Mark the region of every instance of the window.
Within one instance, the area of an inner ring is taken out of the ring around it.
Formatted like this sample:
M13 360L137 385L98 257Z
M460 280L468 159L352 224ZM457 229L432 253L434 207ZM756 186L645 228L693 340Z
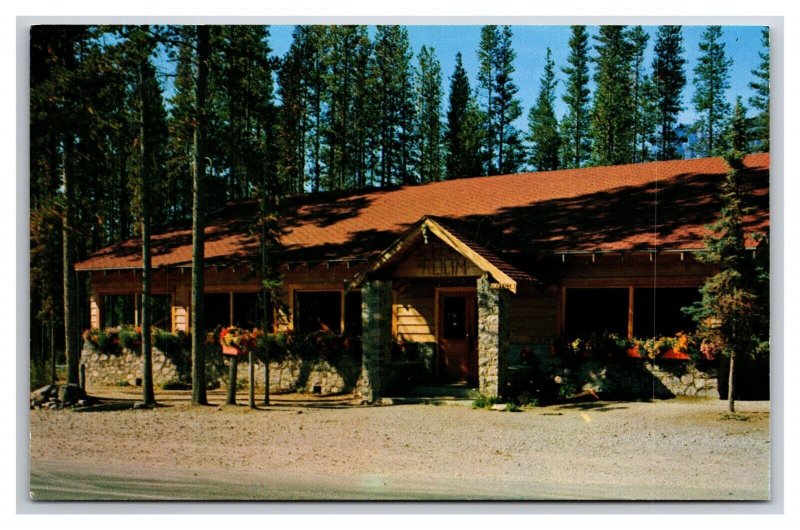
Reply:
M345 333L350 336L359 336L362 332L362 304L361 291L349 291L345 297Z
M691 305L700 299L699 289L689 288L643 288L634 290L634 336L641 337L675 335L678 331L689 332L694 330L696 326L690 318L682 312L681 308Z
M206 293L203 297L203 329L210 330L219 326L226 327L230 325L230 293Z
M172 330L172 319L171 308L172 302L171 295L154 295L151 297L152 303L152 326L165 330L170 331Z
M341 332L342 302L342 293L338 291L296 291L294 309L294 331L302 333L309 333L317 331L331 331L337 333Z
M233 293L233 325L249 329L258 328L262 328L261 315L261 308L258 293Z
M578 336L593 333L600 333L605 331L627 336L628 309L628 288L620 288L590 289L579 288L569 288L566 293L566 333L570 336Z
M134 295L104 295L102 298L102 305L101 312L103 321L102 327L115 327L123 325L134 325L136 321L135 316L135 304Z
M467 299L465 296L442 296L443 311L442 316L442 338L447 339L465 339L467 331L466 327Z

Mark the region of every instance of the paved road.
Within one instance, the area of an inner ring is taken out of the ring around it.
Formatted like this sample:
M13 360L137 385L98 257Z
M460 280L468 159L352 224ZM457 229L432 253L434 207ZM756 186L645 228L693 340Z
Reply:
M443 501L466 500L584 500L757 499L755 492L748 490L713 491L701 488L683 487L670 491L655 483L649 494L641 486L609 485L568 485L541 481L536 478L497 480L481 483L442 479L431 481L412 480L376 475L358 477L288 476L277 473L260 475L240 473L230 480L221 480L218 473L152 470L145 472L141 469L131 472L97 466L90 469L67 468L56 462L38 464L31 474L31 495L33 500L131 500L135 501L192 500L271 500L275 501L300 500L430 500Z

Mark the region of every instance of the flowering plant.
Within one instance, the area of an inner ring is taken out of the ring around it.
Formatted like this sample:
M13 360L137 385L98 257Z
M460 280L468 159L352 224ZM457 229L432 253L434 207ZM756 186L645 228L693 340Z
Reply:
M241 352L245 352L255 348L258 336L259 335L254 336L254 332L250 332L246 330L233 326L223 329L220 333L220 341L222 345L239 350Z

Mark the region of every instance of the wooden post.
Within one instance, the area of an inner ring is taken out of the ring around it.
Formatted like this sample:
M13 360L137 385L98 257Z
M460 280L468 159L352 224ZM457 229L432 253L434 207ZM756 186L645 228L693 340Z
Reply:
M236 405L237 370L238 366L238 355L231 355L230 358L229 374L226 405Z
M249 384L249 391L248 402L249 408L254 409L256 408L255 401L255 380L254 359L253 352L249 350L248 354Z
M634 331L634 287L629 285L628 292L628 308L627 331L627 338L632 340Z
M559 289L558 309L557 330L558 335L564 335L566 328L566 286L562 285Z
M229 296L229 326L233 326L234 324L234 293L230 291Z

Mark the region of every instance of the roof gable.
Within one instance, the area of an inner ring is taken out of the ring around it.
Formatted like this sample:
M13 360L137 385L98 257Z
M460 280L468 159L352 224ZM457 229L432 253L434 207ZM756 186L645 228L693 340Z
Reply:
M470 241L452 228L448 229L442 221L427 217L422 219L413 226L400 238L369 262L363 270L356 274L349 284L351 288L357 287L370 275L397 264L408 257L417 247L417 243L422 241L424 245L429 244L431 238L436 238L474 266L474 270L489 275L504 288L516 293L518 281L534 281L533 277L506 262L482 246ZM444 271L440 274L430 274L442 276L450 275L458 276L461 267L456 266L450 271ZM463 268L463 275L469 275L470 268L465 264Z

